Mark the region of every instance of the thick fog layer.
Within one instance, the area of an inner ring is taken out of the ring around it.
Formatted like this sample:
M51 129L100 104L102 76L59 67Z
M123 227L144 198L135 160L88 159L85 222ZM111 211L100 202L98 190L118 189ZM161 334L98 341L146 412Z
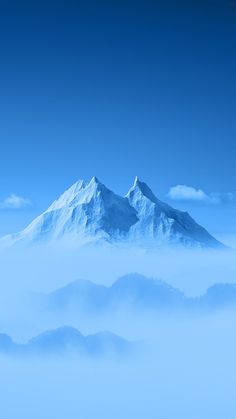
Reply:
M57 358L30 360L0 359L1 373L1 409L4 419L21 418L50 419L54 417L59 419L70 418L101 418L105 419L116 418L160 418L203 419L221 419L225 417L233 419L236 406L234 391L236 382L235 377L235 315L229 314L203 321L165 324L156 326L157 331L155 339L151 342L151 348L134 358L115 361L111 359L101 361Z
M109 419L153 418L210 419L233 418L236 406L234 394L236 337L234 332L236 323L236 307L225 307L221 310L192 313L147 312L140 309L139 313L131 312L128 304L124 309L115 312L112 308L102 314L57 311L53 312L40 306L40 298L78 279L83 279L109 286L119 277L134 272L159 279L184 292L187 297L196 297L205 293L208 287L216 283L236 283L236 261L234 251L164 250L146 252L140 249L100 247L72 248L62 245L54 247L48 245L23 249L15 247L1 251L0 274L1 278L0 295L0 332L10 336L16 344L24 344L39 334L65 326L76 328L85 336L107 330L135 345L135 351L122 354L111 353L101 356L61 354L18 356L7 353L0 354L1 413L4 419L28 419L71 418L92 419L96 418Z

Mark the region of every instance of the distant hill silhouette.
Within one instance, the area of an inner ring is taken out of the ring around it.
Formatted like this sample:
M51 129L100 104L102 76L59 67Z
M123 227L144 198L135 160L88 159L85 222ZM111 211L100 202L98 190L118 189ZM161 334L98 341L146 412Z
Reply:
M109 332L102 332L86 336L82 335L77 329L65 326L57 329L44 332L28 341L27 343L23 344L15 343L8 335L0 334L0 353L8 355L42 355L59 354L57 355L73 354L90 356L94 357L106 355L124 355L131 351L133 344L118 336Z
M113 311L124 308L140 313L143 311L160 311L170 313L178 311L197 311L216 310L228 307L236 306L236 284L217 284L209 288L205 294L197 298L187 298L184 293L160 280L146 277L138 274L129 274L118 279L109 287L96 284L90 281L80 280L71 283L45 296L43 300L44 305L50 310L64 311L70 309L92 314L98 313L102 314L109 310Z

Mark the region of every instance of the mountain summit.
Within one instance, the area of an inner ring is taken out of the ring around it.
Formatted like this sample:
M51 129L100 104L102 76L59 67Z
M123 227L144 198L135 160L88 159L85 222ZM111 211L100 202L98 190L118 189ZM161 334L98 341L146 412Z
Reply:
M80 243L93 242L126 243L145 246L178 245L204 247L216 247L223 246L202 227L193 220L187 212L176 210L158 199L147 185L136 177L134 184L125 197L121 197L110 190L94 176L89 183L79 180L61 195L52 205L21 232L11 236L11 240L16 241L36 242L40 241L57 240L63 238L73 239Z
M58 239L67 236L74 239L78 239L83 242L102 239L109 241L116 238L122 238L128 234L130 227L138 221L135 210L129 203L127 199L117 195L107 188L94 176L88 184L82 181L77 182L67 190L43 213L38 217L23 231L15 235L15 239L24 239L32 241Z
M158 244L182 244L188 246L194 245L212 247L218 246L220 243L209 234L205 229L195 222L193 218L188 213L173 208L167 204L159 200L153 193L146 183L142 182L136 177L133 187L131 188L126 196L130 204L136 211L139 221L131 227L131 235L141 241L147 241Z

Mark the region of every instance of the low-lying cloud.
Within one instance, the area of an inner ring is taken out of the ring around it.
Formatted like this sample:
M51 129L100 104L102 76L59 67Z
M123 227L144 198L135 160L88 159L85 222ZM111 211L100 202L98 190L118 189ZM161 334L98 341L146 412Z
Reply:
M235 194L231 192L227 193L223 193L213 192L208 194L201 189L197 189L191 186L185 185L179 185L181 184L171 187L167 195L170 199L174 200L185 201L189 201L207 204L214 204L216 205L221 203L234 201L235 197Z
M90 357L59 356L17 358L0 355L1 416L5 419L37 419L66 418L138 419L149 418L213 419L231 418L235 408L235 349L236 339L234 331L236 318L234 310L225 310L206 316L160 316L132 315L127 309L116 315L106 314L100 317L58 315L52 318L46 310L40 311L35 303L35 292L47 293L78 278L91 279L98 284L111 285L117 277L128 272L138 272L164 280L193 296L202 294L208 286L216 282L236 282L236 260L234 251L225 251L178 249L157 251L103 246L78 248L50 244L23 248L14 247L0 251L0 332L11 336L16 343L24 343L40 333L63 326L74 327L86 336L103 331L109 331L131 342L140 342L143 346L136 356L116 358L111 356L97 359Z
M7 197L4 200L0 201L0 209L6 209L15 210L22 209L28 207L29 207L33 204L32 203L30 200L30 199L24 197L16 194L12 194Z

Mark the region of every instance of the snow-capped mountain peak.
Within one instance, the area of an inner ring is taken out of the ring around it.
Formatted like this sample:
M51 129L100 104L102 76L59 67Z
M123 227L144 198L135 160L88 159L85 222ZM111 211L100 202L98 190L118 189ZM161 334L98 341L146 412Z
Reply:
M47 213L48 212L55 210L60 209L68 205L75 200L76 196L78 196L79 192L86 187L86 183L82 180L80 180L76 182L68 189L57 199L53 202L51 206L47 209Z
M53 202L51 206L31 223L25 230L12 236L13 242L21 240L31 242L46 240L56 240L66 237L80 243L97 241L119 242L145 246L149 246L181 244L186 246L213 247L222 245L191 218L188 213L175 209L157 198L147 184L136 177L133 185L125 197L121 197L109 189L94 176L88 183L80 180L75 183Z
M101 240L112 241L118 237L122 238L127 235L131 226L138 221L135 210L130 205L127 199L115 194L110 190L95 177L93 177L88 184L83 181L78 181L67 190L42 214L38 217L24 230L13 237L17 240L22 239L28 241L54 240L67 236L74 240L83 242Z
M133 187L128 192L126 196L130 204L137 212L139 220L131 229L131 234L137 240L143 241L150 244L182 244L188 246L211 247L215 247L221 244L215 239L202 227L193 220L187 212L182 211L175 209L158 199L146 183L142 182L136 177Z
M148 186L147 184L143 182L136 176L135 179L134 184L128 192L126 196L130 201L136 195L137 197L137 195L145 197L151 201L155 203L156 203L159 201L155 196L152 191Z
M89 184L94 185L102 185L102 184L98 179L96 176L93 176L89 183Z

